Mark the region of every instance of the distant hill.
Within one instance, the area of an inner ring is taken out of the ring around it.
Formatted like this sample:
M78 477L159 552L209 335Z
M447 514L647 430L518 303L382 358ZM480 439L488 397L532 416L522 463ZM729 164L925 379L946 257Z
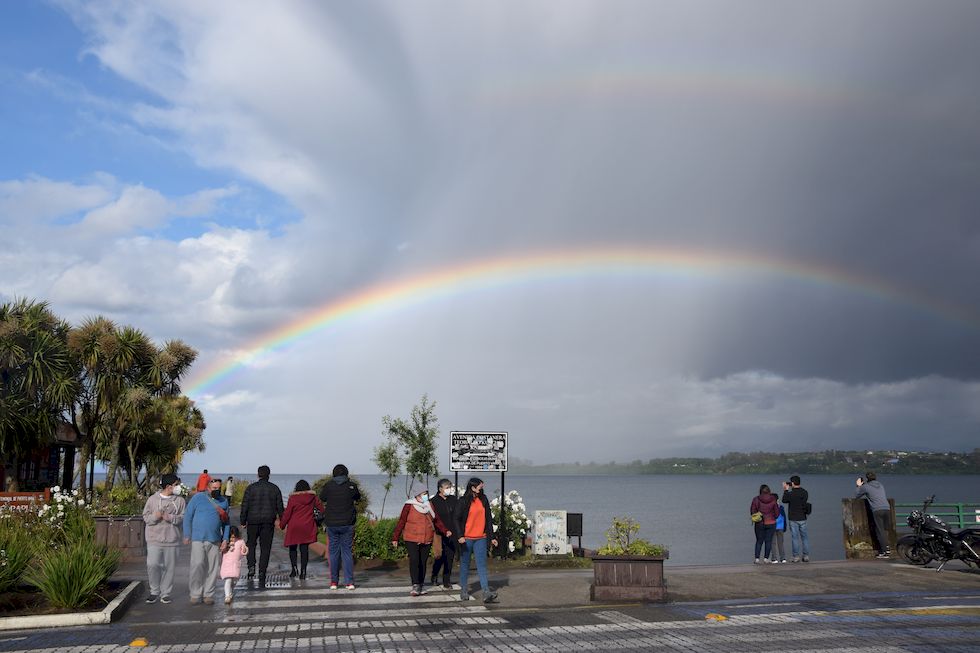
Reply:
M862 473L867 470L887 472L893 474L980 474L980 448L969 452L921 452L897 450L855 451L830 450L818 452L776 453L769 452L729 453L717 458L661 458L625 463L577 463L535 464L530 461L512 457L509 462L509 472L517 474L580 474L584 475L645 474L789 474L839 474Z

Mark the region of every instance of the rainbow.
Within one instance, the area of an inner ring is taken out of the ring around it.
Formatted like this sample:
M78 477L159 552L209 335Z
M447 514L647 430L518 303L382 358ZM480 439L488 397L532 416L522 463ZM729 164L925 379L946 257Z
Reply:
M596 247L590 248L520 254L475 261L379 283L331 300L294 320L259 336L234 355L216 361L190 380L187 395L200 396L236 372L250 366L271 353L320 331L340 325L353 318L373 313L396 310L442 297L522 283L613 275L639 276L661 274L677 277L714 277L751 274L789 279L847 289L890 302L911 305L956 323L974 328L980 327L980 314L939 300L926 294L902 289L883 281L861 276L841 269L753 254L721 251L642 247Z

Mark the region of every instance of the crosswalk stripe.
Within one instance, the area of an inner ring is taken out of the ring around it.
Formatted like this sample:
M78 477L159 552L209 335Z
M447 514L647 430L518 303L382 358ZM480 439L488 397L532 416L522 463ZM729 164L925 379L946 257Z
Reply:
M302 598L298 599L276 598L269 600L257 597L239 602L236 604L245 609L290 608L319 607L352 605L365 606L371 605L382 606L395 604L399 605L420 604L447 604L460 603L459 596L437 596L427 595L416 597L409 597L406 592L404 601L400 600L394 603L390 597L368 596L356 597L352 596L334 597Z
M407 596L412 586L407 584L402 586L358 586L356 590L350 591L342 587L336 590L329 590L327 585L322 585L318 587L299 587L291 589L269 589L261 591L244 591L240 593L236 593L236 597L271 597L305 595L312 594L333 597L355 596L366 594L403 594ZM428 589L425 595L448 595L459 596L459 587L453 590L438 588Z
M293 633L329 629L341 630L394 629L412 629L419 628L492 625L503 625L509 622L502 617L482 616L445 616L420 619L360 620L356 621L320 622L306 622L283 624L272 627L263 625L247 626L229 626L217 628L216 635L249 635L275 633Z
M241 621L275 621L280 622L291 621L332 621L358 619L376 619L380 617L408 617L417 618L421 615L419 608L407 609L344 610L324 611L304 611L287 614L280 612L250 613L239 615L230 612L222 621L226 623L231 623ZM485 614L489 610L482 605L477 606L447 605L439 609L439 615L464 615Z

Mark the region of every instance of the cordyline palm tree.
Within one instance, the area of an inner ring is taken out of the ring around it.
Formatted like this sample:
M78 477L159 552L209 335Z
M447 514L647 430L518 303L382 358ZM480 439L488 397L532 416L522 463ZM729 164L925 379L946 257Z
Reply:
M155 397L177 395L180 390L179 381L197 356L196 351L179 340L169 341L158 350L142 331L129 327L120 328L106 318L98 317L87 320L71 334L70 342L81 371L81 386L80 401L73 407L71 418L83 445L80 463L83 471L80 487L85 490L84 467L93 453L107 463L106 489L111 491L118 473L122 452L126 451L130 467L130 480L135 481L138 472L133 461L141 438L152 428L151 400Z
M52 441L61 415L68 406L73 404L78 388L67 343L69 326L50 311L47 303L20 299L0 305L0 458L10 461L15 471L11 489L17 489L17 472L19 460L25 454Z
M87 319L69 334L69 345L79 371L80 391L77 402L69 410L70 421L82 446L79 464L81 470L80 487L83 493L86 489L85 468L91 456L96 454L97 445L108 453L107 488L111 489L118 463L120 438L118 415L120 402L126 390L148 378L154 349L148 338L140 331L129 327L120 328L112 321L100 316Z

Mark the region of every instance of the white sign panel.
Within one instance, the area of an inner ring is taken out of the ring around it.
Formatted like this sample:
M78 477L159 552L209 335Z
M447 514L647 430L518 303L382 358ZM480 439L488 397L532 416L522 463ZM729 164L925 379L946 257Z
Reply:
M453 431L450 436L450 471L507 471L507 432L459 432Z
M567 534L567 511L553 510L540 510L534 512L534 538L533 549L535 555L564 555L570 553Z

